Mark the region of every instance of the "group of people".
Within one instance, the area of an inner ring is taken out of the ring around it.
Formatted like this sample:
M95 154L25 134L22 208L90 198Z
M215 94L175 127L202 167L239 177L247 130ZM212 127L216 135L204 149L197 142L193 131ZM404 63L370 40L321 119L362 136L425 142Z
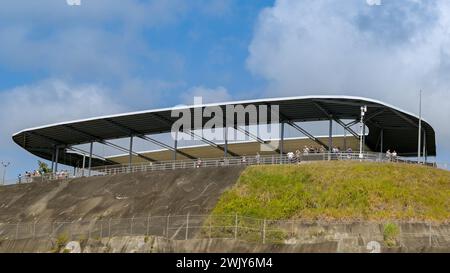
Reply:
M396 161L394 162L398 161L398 155L396 151L394 150L392 153L390 149L389 148L386 152L386 157L388 160L389 161Z
M302 150L298 149L294 152L289 152L285 155L287 155L287 159L289 163L301 163L301 157L312 153L315 154L326 153L327 151L324 146L317 147L309 146L311 147L305 146ZM245 155L242 155L240 159L242 164L252 163L261 164L261 155L257 152L255 156L249 158ZM352 148L348 147L343 153L339 147L333 147L331 152L335 154L346 154L349 158L353 152ZM397 152L394 150L392 153L389 149L386 153L386 157L387 157L389 161L397 161ZM202 167L205 164L201 158L197 158L195 162L195 167L198 168ZM55 175L59 178L69 177L67 171L63 171L60 173ZM226 158L219 161L220 165L226 165Z
M26 171L23 177L22 173L18 175L18 183L26 182L27 183L32 182L34 178L45 176L48 176L49 174L44 173L38 170L33 170L35 171ZM54 179L60 179L67 178L69 177L69 173L67 170L63 170L61 171L55 172L53 176L49 175Z

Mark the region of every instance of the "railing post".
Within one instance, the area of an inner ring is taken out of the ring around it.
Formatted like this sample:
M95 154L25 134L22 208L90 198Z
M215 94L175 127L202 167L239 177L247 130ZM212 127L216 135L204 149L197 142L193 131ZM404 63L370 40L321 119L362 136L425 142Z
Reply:
M238 227L238 216L239 215L235 214L235 224L234 237L235 241L237 239Z
M264 219L263 222L263 234L262 238L263 236L262 240L263 238L263 244L265 244L266 232L266 219Z
M188 236L189 224L189 213L187 214L186 223L186 227L185 240L188 240Z

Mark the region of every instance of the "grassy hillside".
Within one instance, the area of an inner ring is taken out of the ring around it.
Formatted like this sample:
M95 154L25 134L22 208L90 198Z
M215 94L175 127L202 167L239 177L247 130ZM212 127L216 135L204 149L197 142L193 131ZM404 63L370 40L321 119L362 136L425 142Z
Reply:
M391 163L389 164L349 162L318 162L309 164L274 166L251 166L242 173L237 184L222 196L213 211L212 215L234 214L271 219L324 219L331 220L335 219L346 220L419 220L450 221L450 172L429 167Z

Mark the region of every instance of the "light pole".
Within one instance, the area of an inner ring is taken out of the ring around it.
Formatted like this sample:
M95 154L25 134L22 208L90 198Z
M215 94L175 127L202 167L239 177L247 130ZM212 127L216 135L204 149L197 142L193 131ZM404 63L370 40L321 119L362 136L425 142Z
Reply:
M360 111L361 109L360 127L361 136L360 137L360 145L359 158L363 159L363 147L364 129L364 116L367 111L367 106L365 105L363 106L361 106Z
M421 134L422 128L421 120L422 122L421 104L422 90L420 90L419 95L419 116L418 133L418 146L417 163L420 164L421 162Z
M5 181L6 169L10 164L10 162L6 162L2 161L1 163L4 169L3 171L2 184L3 185L5 185Z

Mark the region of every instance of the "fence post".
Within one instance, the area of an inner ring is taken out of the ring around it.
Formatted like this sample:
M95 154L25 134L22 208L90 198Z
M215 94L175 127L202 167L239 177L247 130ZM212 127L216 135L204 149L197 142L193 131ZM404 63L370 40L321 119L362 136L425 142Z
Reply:
M130 235L133 235L133 226L134 216L132 216L130 226Z
M18 222L16 226L16 241L18 239L19 227L20 222Z
M266 232L266 219L264 219L263 222L263 244L265 244Z
M185 240L188 240L188 236L189 224L189 213L187 214L186 223L186 227Z
M235 226L234 237L235 241L237 239L238 227L238 216L239 215L235 214Z
M150 235L149 234L149 224L151 215L149 212L147 219L146 232L146 236Z
M110 239L111 235L111 217L108 222L108 236Z
M36 226L36 221L34 221L33 224L33 237L32 238L34 239L36 235L35 232L36 228L35 230Z
M166 220L166 236L168 240L169 238L169 220L170 214L168 214Z
M429 222L429 247L433 246L432 245L432 235L431 222Z
M291 231L293 237L294 235L294 220L292 220L291 223Z
M70 222L69 228L70 234L70 241L74 240L73 239L73 227L72 226L73 222Z
M209 222L209 239L211 239L212 231L212 220L210 215Z

